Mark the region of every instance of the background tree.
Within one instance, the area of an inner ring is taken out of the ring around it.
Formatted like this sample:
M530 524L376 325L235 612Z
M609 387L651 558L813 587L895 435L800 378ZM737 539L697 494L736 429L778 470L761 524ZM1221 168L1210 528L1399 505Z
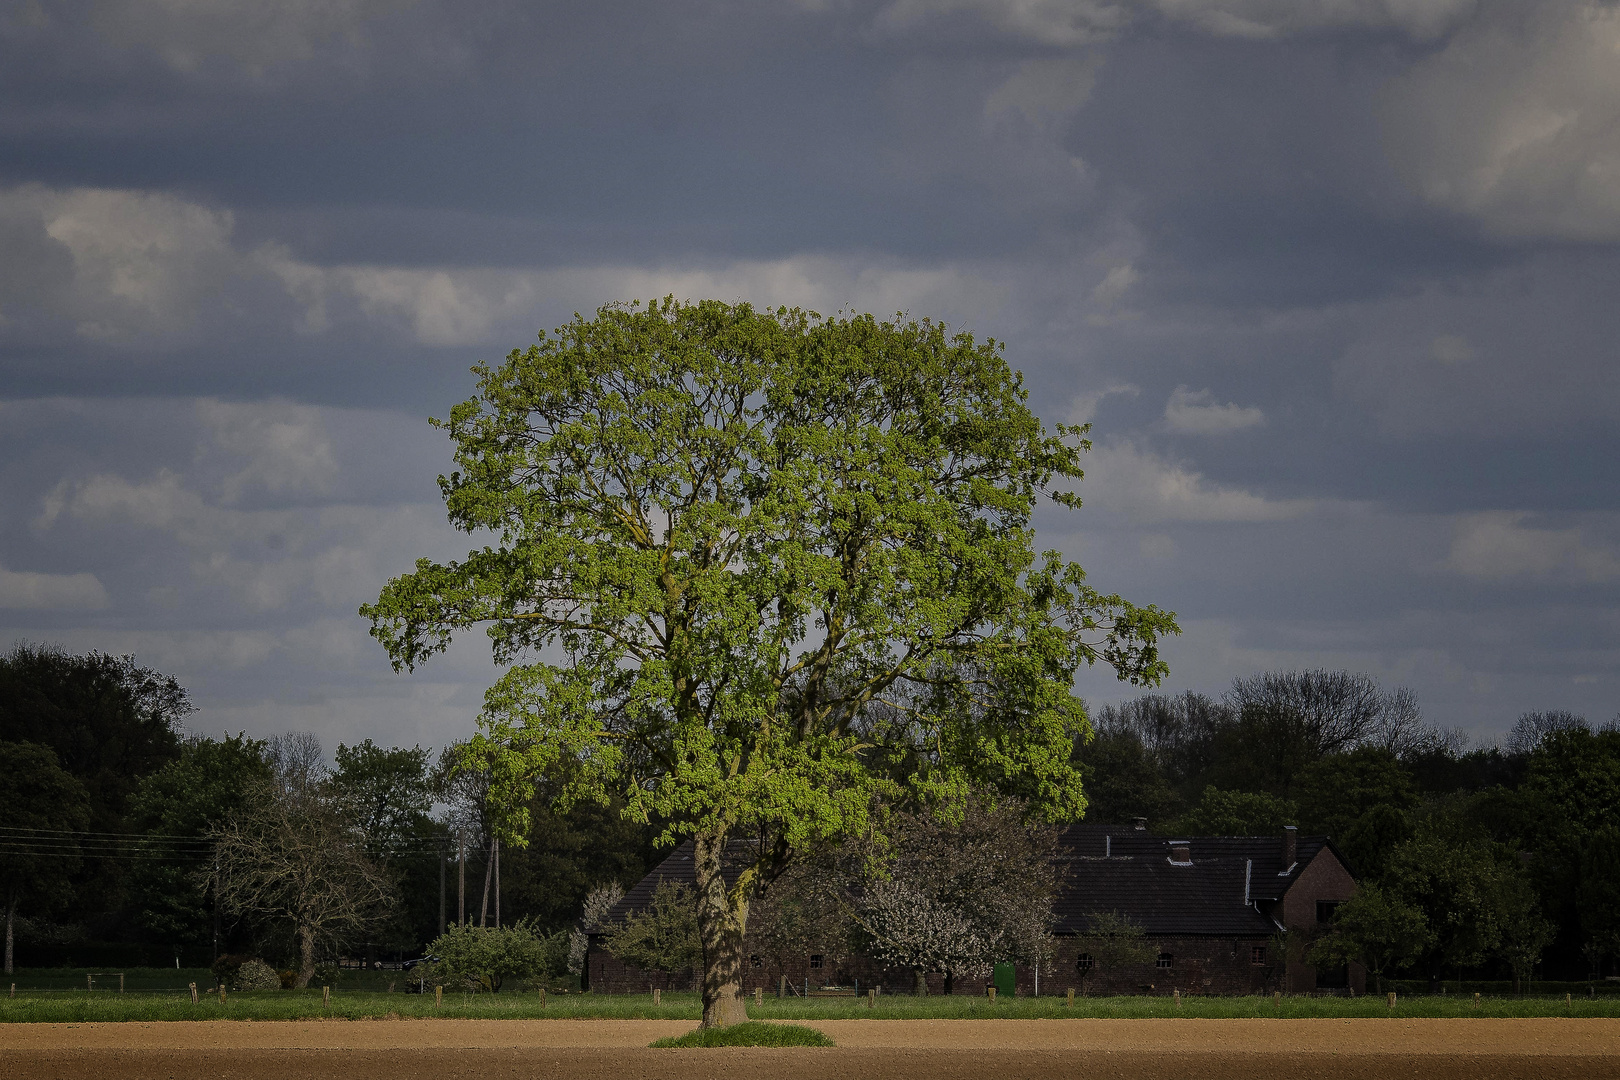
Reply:
M0 658L0 741L27 742L51 747L59 765L83 785L90 801L92 829L103 832L121 830L126 802L140 780L180 755L180 722L193 710L186 692L173 678L137 665L131 656L117 657L96 653L77 657L51 646L20 644Z
M1528 711L1519 717L1505 740L1505 747L1509 754L1528 755L1536 751L1547 737L1555 732L1576 731L1590 731L1590 725L1584 716L1563 710Z
M1602 958L1620 953L1620 827L1610 826L1593 833L1582 849L1578 896L1579 924L1591 970L1596 971Z
M640 912L633 912L604 936L604 946L609 953L624 962L646 970L663 971L672 975L692 971L702 958L702 943L696 909L696 898L692 889L683 883L659 880L647 909Z
M297 987L307 986L315 971L317 946L335 944L355 935L385 916L394 899L391 879L364 851L365 836L349 814L349 807L322 784L295 769L282 774L282 782L263 785L252 792L244 807L211 832L218 858L209 881L230 913L279 924L292 931L298 948Z
M1042 963L1047 955L1057 877L1055 868L1056 829L1024 821L1024 804L982 796L970 798L956 818L921 811L897 815L892 828L892 850L852 888L851 916L868 937L877 958L913 969L919 993L925 993L927 972L943 971L948 993L955 976L981 977L998 962Z
M397 666L412 667L446 647L456 631L484 623L507 673L487 695L478 752L490 755L499 832L521 845L533 779L578 766L561 802L623 796L632 817L665 822L662 839L692 836L704 957L704 1024L727 1024L747 1018L740 994L748 907L762 885L813 844L867 829L874 797L902 785L930 799L960 800L972 786L1005 786L1029 795L1046 814L1072 819L1085 808L1070 750L1087 719L1071 688L1077 667L1103 660L1132 682L1155 683L1164 673L1156 639L1177 629L1170 615L1092 590L1079 567L1032 551L1031 515L1041 494L1072 508L1084 429L1046 433L998 347L928 322L894 324L669 300L646 308L610 306L479 372L480 396L454 407L446 424L459 469L441 483L452 523L492 540L457 564L420 563L363 610ZM731 837L759 839L757 860L728 882L720 867Z
M563 811L556 804L568 784L559 776L537 778L535 794L528 806L530 823L525 847L503 848L501 855L502 880L508 909L527 913L547 932L574 927L588 896L603 888L616 888L621 896L625 887L639 881L657 861L654 840L658 831L656 824L645 824L626 816L623 797L613 797L606 803L576 802Z
M1341 967L1353 962L1362 964L1374 977L1376 991L1382 993L1382 980L1387 975L1418 960L1433 944L1433 935L1422 910L1410 905L1371 882L1361 884L1355 896L1340 905L1335 913L1332 931L1314 943L1306 953L1306 962L1321 967Z
M378 863L388 863L396 854L413 845L428 824L434 794L428 767L428 752L420 747L384 749L368 739L353 747L338 744L330 780L334 793L348 804L355 821L364 834L368 854Z
M70 876L76 868L80 837L75 834L86 827L90 819L89 798L82 784L59 765L55 754L49 746L23 742L0 742L0 845L0 882L4 883L5 926L4 971L12 974L14 957L14 922L21 903L45 910L61 902L70 888Z
M214 855L207 841L210 829L243 807L251 791L269 781L272 774L265 742L239 734L218 740L195 736L182 742L180 757L142 780L130 801L129 825L152 839L140 846L159 856L132 861L129 872L129 893L137 925L158 940L168 943L195 945L207 941L211 933L212 904L204 885Z
M1089 979L1099 972L1115 972L1152 963L1157 959L1157 946L1146 938L1142 928L1121 913L1097 911L1084 916L1085 929L1077 935L1077 950L1080 957L1078 972L1083 994Z
M837 965L850 953L854 927L835 857L822 857L795 864L770 884L752 907L749 923L749 941L765 968L778 972L810 955L821 954L827 963Z
M872 882L864 891L855 918L867 937L866 946L873 958L888 965L910 968L914 972L916 994L922 996L928 993L927 976L931 970L973 977L987 974L995 962L994 955L966 913L939 894L930 892L912 880L898 878Z
M1168 831L1184 835L1225 836L1280 835L1284 826L1297 822L1298 812L1294 803L1263 792L1224 791L1209 785L1196 807L1167 827Z
M580 916L570 931L567 970L574 975L585 975L588 946L588 934L604 921L609 911L624 897L625 888L616 881L590 889L582 902Z

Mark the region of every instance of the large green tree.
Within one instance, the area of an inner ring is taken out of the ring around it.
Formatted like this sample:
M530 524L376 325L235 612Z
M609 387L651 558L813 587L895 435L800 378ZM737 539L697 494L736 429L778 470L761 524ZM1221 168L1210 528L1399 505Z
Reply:
M1171 615L1093 590L1080 567L1033 548L1032 515L1041 497L1075 508L1084 428L1044 429L1000 347L936 325L668 300L648 306L610 306L574 321L496 367L478 367L479 396L455 406L446 422L459 470L440 482L452 523L483 540L462 562L420 562L362 610L398 667L413 667L447 646L457 630L484 625L507 672L488 693L473 754L490 754L497 829L519 844L533 779L570 769L566 800L623 795L631 817L664 822L663 838L692 837L704 966L704 1024L741 1021L742 948L749 904L763 883L816 841L870 828L874 805L887 794L958 803L973 786L1002 787L1056 818L1078 817L1086 805L1069 751L1088 720L1071 687L1078 667L1104 660L1132 683L1155 684L1165 671L1155 643L1176 628ZM722 857L743 861L723 875Z
M89 800L83 786L59 765L54 751L44 745L0 741L0 891L0 904L4 905L4 971L12 973L14 923L19 904L33 904L37 910L53 908L71 891L70 876L80 859L80 833L89 821Z

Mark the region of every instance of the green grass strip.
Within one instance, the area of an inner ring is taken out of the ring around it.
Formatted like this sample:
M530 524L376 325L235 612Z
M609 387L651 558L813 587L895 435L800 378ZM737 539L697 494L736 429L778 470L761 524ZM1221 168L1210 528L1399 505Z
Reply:
M19 986L13 998L0 982L0 1022L160 1021L218 1019L242 1020L471 1018L484 1019L649 1019L699 1021L702 1007L697 994L665 993L656 1005L650 995L548 994L544 1003L534 991L474 994L446 991L438 1004L433 995L335 988L327 1002L318 990L232 992L222 1004L216 994L203 993L195 1006L183 989L110 991L43 991ZM1393 1010L1381 994L1353 998L1184 996L1179 1004L1167 996L1077 997L1071 1008L1062 996L1000 998L993 1003L980 996L881 995L870 1008L866 998L765 998L759 1005L746 1001L751 1020L815 1023L836 1019L1235 1018L1397 1018L1620 1017L1620 997L1503 997L1484 997L1476 1004L1471 995L1401 996Z
M789 1024L776 1024L751 1021L726 1027L716 1028L698 1028L681 1036L661 1039L649 1044L654 1048L749 1046L779 1047L792 1046L832 1047L836 1044L823 1033L813 1028Z

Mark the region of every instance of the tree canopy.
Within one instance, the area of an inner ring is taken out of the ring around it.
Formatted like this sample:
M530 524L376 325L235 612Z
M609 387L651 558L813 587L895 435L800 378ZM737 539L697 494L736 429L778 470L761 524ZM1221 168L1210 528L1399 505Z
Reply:
M976 785L1011 790L1051 817L1079 817L1086 804L1069 750L1088 722L1072 687L1077 668L1103 660L1134 684L1154 684L1165 671L1156 642L1177 629L1170 614L1094 590L1079 567L1033 546L1032 512L1041 496L1074 508L1084 428L1045 430L999 346L927 321L898 323L670 300L604 308L477 372L480 391L440 423L454 442L457 470L440 482L452 523L486 542L460 562L421 561L362 610L397 667L413 667L447 646L456 631L484 625L506 673L486 696L478 751L491 754L500 830L519 844L533 778L571 769L565 800L623 795L630 816L665 822L665 839L693 836L705 954L705 1024L740 1020L741 934L758 884L812 842L869 827L874 798L887 793L958 802ZM719 867L731 836L754 838L760 857L728 886Z

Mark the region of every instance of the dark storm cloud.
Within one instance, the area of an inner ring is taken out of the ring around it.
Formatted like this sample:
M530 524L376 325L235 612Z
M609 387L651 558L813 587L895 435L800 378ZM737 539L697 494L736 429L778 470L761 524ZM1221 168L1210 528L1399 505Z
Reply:
M1620 277L1620 79L1612 62L1620 18L1612 2L1427 0L842 0L633 4L96 0L74 4L27 1L0 13L0 494L0 617L5 633L138 652L196 684L215 725L298 726L405 741L465 731L488 673L476 640L422 678L395 680L352 611L418 553L455 554L431 480L449 461L421 419L472 392L466 369L609 299L673 294L932 315L1005 340L1044 417L1098 422L1080 516L1042 515L1041 536L1083 559L1100 585L1179 610L1190 632L1170 648L1178 684L1213 689L1260 666L1343 665L1414 685L1438 719L1490 733L1530 707L1611 712L1620 671L1619 340L1612 298ZM1100 701L1126 692L1089 675L1081 688Z

